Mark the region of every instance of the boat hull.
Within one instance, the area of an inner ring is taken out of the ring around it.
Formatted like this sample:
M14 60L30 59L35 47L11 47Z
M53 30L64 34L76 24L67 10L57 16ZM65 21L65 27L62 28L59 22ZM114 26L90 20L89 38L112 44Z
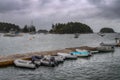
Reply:
M72 52L69 54L76 55L78 57L88 57L92 55L91 53L87 52Z
M33 61L24 60L18 59L14 61L15 66L19 67L28 68L35 69L36 67L36 65L31 62Z
M70 60L77 59L77 56L76 55L72 55L67 53L57 53L58 56L62 56L66 59L68 60L69 59Z

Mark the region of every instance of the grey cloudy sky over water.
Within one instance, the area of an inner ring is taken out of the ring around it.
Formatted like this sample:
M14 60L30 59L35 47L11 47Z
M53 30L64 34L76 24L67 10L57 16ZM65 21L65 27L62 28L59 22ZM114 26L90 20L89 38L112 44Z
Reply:
M64 23L72 21L74 22L75 21L84 23L88 25L96 32L97 32L103 27L110 27L114 29L115 31L120 32L120 27L119 29L120 23L120 0L0 0L0 21L4 22L8 22L17 24L23 27L26 24L30 24L33 19L33 23L37 28L38 29L50 29L52 24L57 23L59 22Z

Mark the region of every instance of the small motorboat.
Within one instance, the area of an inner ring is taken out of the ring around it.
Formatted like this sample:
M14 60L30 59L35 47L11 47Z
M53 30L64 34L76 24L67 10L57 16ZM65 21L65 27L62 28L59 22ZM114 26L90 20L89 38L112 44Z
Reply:
M10 33L6 33L2 36L9 37L13 37L22 36L24 35L17 32L13 31L8 32Z
M103 33L97 33L98 35L102 37L106 35Z
M19 59L18 59L14 60L14 62L15 66L19 67L28 68L35 69L36 67L37 66L33 63L31 62L33 61Z
M101 42L100 45L101 46L113 46L113 47L117 46L117 43L105 43Z
M79 37L79 33L75 33L74 36L74 38L78 38Z
M42 56L32 56L32 61L35 65L36 63L36 66L40 66L41 64L41 59L45 57L41 55Z
M79 57L87 57L93 55L91 53L86 50L82 50L76 49L76 51L75 52L71 52L70 54L75 55Z
M78 49L76 49L77 52L81 52L88 51L90 55L95 54L93 53L98 53L100 51L95 50L97 51L90 51L86 50L82 49L84 50Z
M84 50L78 49L75 50L78 52L83 52L88 50L82 49Z
M16 35L17 34L5 33L4 36L15 37Z
M97 50L100 52L114 52L114 47L112 46L99 46L101 47L97 47Z
M88 51L92 54L99 53L99 51L95 50L97 51Z
M44 57L49 60L53 57L54 57L56 64L63 63L65 59L63 56L58 56L56 55L52 56L48 55Z
M54 60L57 61L59 63L63 63L65 59L64 57L60 56L52 56L56 59Z
M46 56L45 57L41 59L41 65L51 67L53 67L58 65L58 63L56 62L54 57L50 57Z
M61 56L65 58L66 59L77 59L77 56L76 55L72 55L67 53L60 53L60 52L56 54L59 56Z

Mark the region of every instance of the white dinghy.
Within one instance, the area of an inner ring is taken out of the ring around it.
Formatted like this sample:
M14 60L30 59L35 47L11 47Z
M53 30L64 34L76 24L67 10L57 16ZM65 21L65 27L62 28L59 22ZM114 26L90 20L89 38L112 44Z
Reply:
M76 55L72 55L67 53L62 53L58 52L57 55L60 56L64 57L66 59L77 59L77 56Z
M18 59L14 60L14 62L15 66L19 67L30 68L35 69L36 67L36 65L31 62L33 61L19 59Z

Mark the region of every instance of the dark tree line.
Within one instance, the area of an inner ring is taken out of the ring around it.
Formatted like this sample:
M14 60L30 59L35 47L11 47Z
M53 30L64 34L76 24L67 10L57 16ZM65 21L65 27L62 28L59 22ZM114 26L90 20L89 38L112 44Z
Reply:
M69 22L67 23L61 23L53 24L52 27L52 29L48 32L52 33L65 34L68 33L66 34L79 33L93 33L93 31L88 25L78 22ZM31 26L26 25L22 28L21 28L17 25L9 23L0 22L0 32L10 32L12 29L12 31L21 32L27 33L32 32L36 32L36 29L34 25L29 25ZM42 30L37 31L40 32L46 32L48 31Z
M23 29L22 28L22 32L26 32L24 33L31 32L36 32L36 30L35 26L32 25L30 26L25 25Z
M38 33L48 33L48 31L44 29L41 29L36 32Z
M60 23L54 24L52 26L52 30L51 28L50 33L54 33L63 34L68 33L66 34L77 33L93 33L93 31L88 25L78 22L69 22L65 24Z
M36 30L35 26L31 25L32 26L25 25L24 28L21 28L17 25L9 23L0 22L0 32L8 32L12 31L19 32L26 32L24 33L31 32L36 32Z
M16 31L20 31L21 30L19 26L14 24L8 23L0 22L0 32L9 32L11 30Z

